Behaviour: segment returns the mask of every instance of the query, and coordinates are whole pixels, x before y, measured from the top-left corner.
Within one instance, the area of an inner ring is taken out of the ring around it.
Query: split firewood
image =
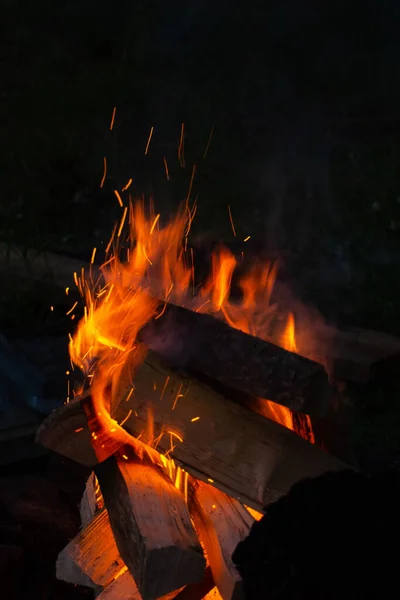
[[[175,367],[182,368],[194,374],[204,375],[224,385],[250,395],[265,398],[305,414],[324,413],[330,405],[333,391],[330,387],[325,369],[322,365],[267,341],[252,336],[231,327],[221,320],[169,304],[160,318],[152,321],[141,331],[140,337],[149,347]]]
[[[97,596],[96,600],[142,600],[141,596],[133,578],[127,568],[119,577],[114,580]]]
[[[92,587],[101,586],[106,588],[125,566],[115,542],[107,511],[103,509],[95,515],[92,522],[83,529],[59,554],[56,565],[56,572],[57,578],[70,583],[85,585]],[[78,574],[82,575],[78,580]]]
[[[87,425],[87,420],[84,408],[84,400],[73,400],[51,413],[42,423],[37,430],[36,437],[36,441],[48,449],[52,449],[60,454],[69,458],[83,465],[90,467],[94,466],[98,461],[96,453],[92,445],[92,434]],[[59,420],[61,414],[69,415],[67,421]]]
[[[191,523],[190,516],[183,495],[163,473],[160,467],[146,464],[136,461],[117,460],[114,456],[97,466],[96,471],[119,553],[132,574],[143,600],[154,600],[186,585],[204,579],[205,561],[199,541]]]
[[[130,434],[157,448],[160,453],[166,453],[180,463],[190,473],[203,481],[213,480],[218,488],[247,505],[259,510],[285,493],[299,480],[346,467],[345,463],[329,455],[286,428],[257,414],[245,406],[233,401],[193,378],[173,371],[150,353],[135,374],[133,391],[129,364],[113,386],[112,417]],[[37,441],[44,446],[91,467],[116,452],[116,443],[110,432],[110,447],[104,442],[99,449],[90,433],[87,418],[88,399],[70,402],[51,414],[38,431]]]
[[[192,479],[189,497],[189,505],[196,529],[204,546],[216,586],[223,600],[238,600],[244,598],[241,578],[232,561],[231,557],[237,545],[248,535],[254,520],[248,511],[237,501],[215,488],[200,481]]]
[[[139,591],[131,574],[127,569],[122,573],[97,596],[97,600],[142,600]],[[208,566],[205,571],[204,578],[201,582],[190,584],[182,588],[164,596],[159,600],[203,600],[214,587],[214,582],[211,570]]]

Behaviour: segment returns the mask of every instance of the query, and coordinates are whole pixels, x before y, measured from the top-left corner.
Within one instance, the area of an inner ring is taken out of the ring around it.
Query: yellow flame
[[[196,295],[193,294],[193,254],[191,264],[187,259],[187,237],[196,209],[185,203],[170,222],[161,225],[161,219],[151,206],[146,213],[143,201],[125,206],[120,224],[116,226],[107,249],[107,256],[98,281],[93,281],[92,276],[86,278],[83,270],[80,275],[74,274],[75,283],[85,299],[84,316],[70,341],[69,348],[72,362],[83,370],[90,380],[92,400],[97,421],[96,437],[108,435],[122,443],[132,443],[132,439],[111,416],[110,407],[113,401],[110,380],[117,381],[127,361],[135,367],[144,359],[144,349],[137,340],[139,330],[152,319],[162,317],[168,301],[223,319],[233,327],[260,337],[268,338],[271,320],[277,308],[271,304],[271,296],[276,276],[276,266],[270,263],[254,265],[239,281],[242,297],[240,302],[233,301],[230,296],[232,278],[236,268],[236,259],[230,251],[221,247],[212,255],[212,274]],[[296,350],[294,316],[289,314],[287,325],[281,341],[283,347]],[[290,410],[276,407],[270,410],[271,418],[292,429],[293,422]],[[182,126],[179,152],[183,162],[184,127]],[[179,390],[173,401],[173,409],[182,396]],[[116,189],[115,194],[122,206],[122,199]],[[152,434],[147,436],[149,442],[154,442]],[[167,385],[167,379],[161,398]]]

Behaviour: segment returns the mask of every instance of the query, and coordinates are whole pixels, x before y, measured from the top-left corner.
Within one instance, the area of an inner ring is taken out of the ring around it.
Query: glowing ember
[[[102,279],[94,282],[90,274],[75,275],[75,281],[86,302],[84,315],[70,343],[70,355],[73,363],[82,369],[90,382],[93,405],[97,426],[95,436],[101,441],[101,435],[112,437],[122,443],[133,443],[132,439],[111,416],[110,379],[117,380],[126,362],[138,366],[144,358],[145,348],[137,342],[137,334],[150,320],[161,318],[167,301],[201,312],[206,312],[226,321],[230,326],[265,339],[269,336],[270,326],[276,307],[271,304],[271,296],[276,276],[276,266],[272,264],[256,265],[239,280],[242,296],[241,302],[231,301],[230,294],[232,277],[237,266],[235,258],[228,249],[221,247],[212,256],[212,273],[204,285],[194,293],[194,276],[193,256],[186,252],[188,235],[195,211],[186,204],[168,224],[161,226],[160,215],[156,215],[151,207],[146,215],[143,203],[125,205],[119,191],[114,191],[122,210],[121,222],[115,227],[113,236],[108,246],[106,260],[102,268]],[[268,402],[269,409],[267,416],[293,430],[293,420],[291,410]],[[286,328],[282,336],[281,345],[290,350],[296,350],[294,316],[289,314]],[[183,163],[184,132],[183,127],[180,143],[180,156]],[[171,440],[179,435],[171,431]],[[194,422],[201,417],[193,415]],[[146,437],[152,439],[151,430]]]

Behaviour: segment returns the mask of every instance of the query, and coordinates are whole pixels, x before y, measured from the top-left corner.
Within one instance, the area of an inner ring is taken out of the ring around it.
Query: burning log
[[[61,552],[58,557],[56,567],[57,578],[67,582],[96,588],[96,586],[107,587],[125,566],[119,554],[110,525],[107,511],[103,508],[94,518]]]
[[[36,441],[45,447],[53,450],[85,466],[91,467],[98,462],[97,456],[92,444],[92,435],[87,423],[87,419],[84,409],[84,401],[78,401],[69,402],[50,414],[43,422],[37,430]]]
[[[96,472],[107,509],[111,526],[119,552],[133,577],[143,600],[153,600],[193,582],[201,581],[204,575],[205,561],[197,536],[191,524],[189,513],[183,496],[158,468],[137,462],[129,462],[112,457],[97,467]]]
[[[104,600],[143,600],[132,576],[120,555],[115,542],[108,515],[94,471],[89,478],[81,502],[81,510],[83,529],[64,549],[60,554],[57,561],[56,571],[58,579],[77,585],[92,587],[97,594],[97,599]],[[206,567],[202,581],[190,584],[176,590],[162,597],[162,600],[184,600],[188,598],[192,600],[201,600],[215,586],[210,567]]]
[[[326,327],[323,331],[307,333],[312,339],[312,351],[300,348],[302,355],[327,367],[330,376],[339,381],[349,381],[359,383],[366,383],[385,370],[388,363],[391,377],[396,371],[395,367],[400,348],[400,340],[388,334],[364,329],[353,329],[340,331]],[[0,244],[0,269],[5,273],[39,282],[48,281],[62,288],[69,286],[73,283],[73,273],[91,272],[94,280],[102,277],[101,268],[97,265],[92,265],[84,261],[61,255],[38,251],[37,249],[24,249],[14,245]],[[178,324],[186,318],[182,314],[178,316],[176,308],[169,305],[167,310],[174,313],[173,318]],[[180,333],[185,340],[186,352],[190,335],[186,337]],[[274,400],[271,394],[255,394]],[[296,410],[308,412],[304,408]]]
[[[287,492],[294,483],[304,478],[346,467],[343,462],[329,455],[286,428],[255,413],[247,407],[233,401],[191,377],[172,371],[152,355],[148,355],[135,374],[135,387],[133,391],[129,364],[113,386],[112,394],[118,401],[111,403],[111,416],[129,433],[157,447],[158,451],[169,454],[183,465],[189,473],[205,481],[213,480],[218,488],[258,510]],[[110,445],[99,446],[91,435],[87,420],[88,399],[72,401],[51,414],[39,429],[36,440],[44,446],[91,467],[115,453],[117,445],[110,432]]]
[[[141,339],[154,351],[176,367],[184,369],[191,373],[204,375],[224,385],[249,395],[268,399],[297,411],[309,414],[325,412],[330,405],[333,391],[329,384],[327,375],[322,365],[267,341],[252,336],[231,327],[224,322],[206,314],[202,314],[169,304],[160,319],[153,320],[141,331]]]
[[[254,521],[253,517],[240,503],[213,487],[197,480],[192,479],[189,505],[196,529],[204,546],[213,575],[214,581],[223,600],[227,600],[243,598],[242,580],[232,561],[231,557],[238,544],[246,538]]]
[[[127,570],[118,577],[98,595],[96,600],[142,600],[141,596],[133,578],[129,571]]]

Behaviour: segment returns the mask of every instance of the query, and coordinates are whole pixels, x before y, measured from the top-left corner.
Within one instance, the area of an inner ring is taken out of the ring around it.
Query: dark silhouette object
[[[388,472],[372,476],[348,470],[302,481],[294,486],[287,495],[268,507],[264,518],[254,525],[247,539],[240,543],[233,554],[233,559],[243,579],[246,596],[249,600],[273,599],[288,600],[390,598],[398,595],[398,580],[397,547],[399,536],[400,476],[396,473]]]

